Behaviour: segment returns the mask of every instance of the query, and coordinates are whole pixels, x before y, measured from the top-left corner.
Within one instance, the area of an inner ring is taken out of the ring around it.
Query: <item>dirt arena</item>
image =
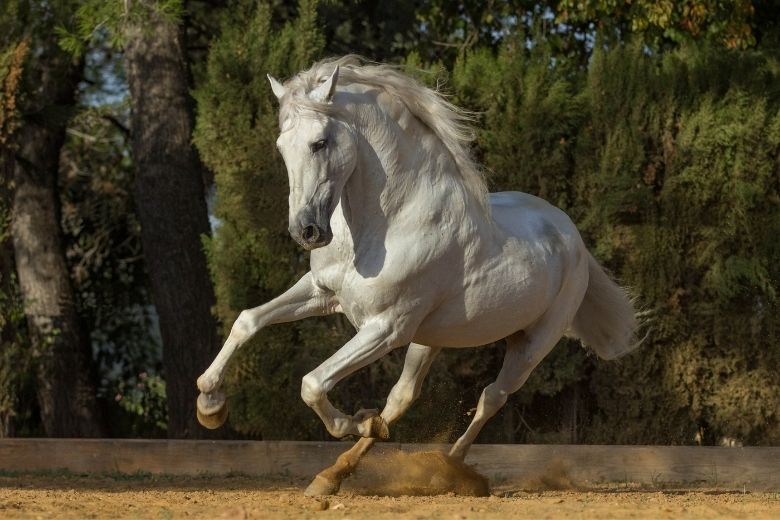
[[[378,459],[364,466],[346,482],[339,495],[325,499],[303,497],[306,481],[288,478],[263,479],[240,476],[185,477],[137,475],[15,474],[0,475],[0,519],[94,518],[161,519],[184,518],[224,519],[371,518],[447,518],[451,519],[488,518],[507,518],[550,519],[570,517],[588,519],[617,518],[720,518],[771,519],[780,518],[780,493],[748,490],[682,489],[659,485],[650,489],[622,483],[585,486],[571,481],[564,474],[553,471],[539,480],[521,483],[494,483],[488,488],[484,478],[469,468],[449,464],[440,456],[416,454],[393,459]]]

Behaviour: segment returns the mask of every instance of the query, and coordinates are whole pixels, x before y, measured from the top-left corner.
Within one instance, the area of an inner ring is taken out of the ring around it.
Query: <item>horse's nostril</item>
[[[307,243],[313,243],[317,241],[320,235],[319,229],[314,225],[307,225],[303,230],[301,236],[303,240]]]

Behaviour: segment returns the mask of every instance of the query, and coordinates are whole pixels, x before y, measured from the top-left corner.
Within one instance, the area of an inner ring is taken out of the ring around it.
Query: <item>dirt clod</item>
[[[441,452],[421,452],[409,453],[398,450],[368,456],[362,461],[355,474],[349,481],[356,491],[362,494],[374,494],[384,496],[413,495],[417,496],[442,495],[450,493],[461,496],[485,497],[489,495],[488,479],[466,464]]]
[[[524,483],[524,487],[528,489],[558,491],[580,489],[571,478],[565,464],[559,460],[554,460],[549,463],[540,476],[536,478]]]

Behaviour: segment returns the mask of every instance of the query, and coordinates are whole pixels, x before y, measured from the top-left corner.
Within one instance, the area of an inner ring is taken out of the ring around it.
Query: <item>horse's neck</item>
[[[360,150],[357,168],[348,181],[342,199],[342,210],[355,239],[367,233],[375,236],[376,227],[387,229],[397,225],[411,226],[410,231],[423,230],[427,221],[440,225],[443,220],[461,221],[470,217],[468,194],[458,175],[453,175],[453,169],[457,167],[450,153],[432,131],[396,100],[394,105],[380,109],[366,119],[372,121],[358,129]],[[385,103],[394,103],[386,98]]]

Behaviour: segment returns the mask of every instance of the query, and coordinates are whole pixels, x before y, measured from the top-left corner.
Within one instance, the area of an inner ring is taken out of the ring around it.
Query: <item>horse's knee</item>
[[[308,406],[313,407],[317,405],[322,399],[325,392],[322,386],[315,376],[310,373],[302,378],[301,391],[301,398]]]
[[[254,322],[252,315],[248,310],[242,310],[236,319],[232,327],[230,336],[236,341],[242,342],[248,339],[253,328]]]

